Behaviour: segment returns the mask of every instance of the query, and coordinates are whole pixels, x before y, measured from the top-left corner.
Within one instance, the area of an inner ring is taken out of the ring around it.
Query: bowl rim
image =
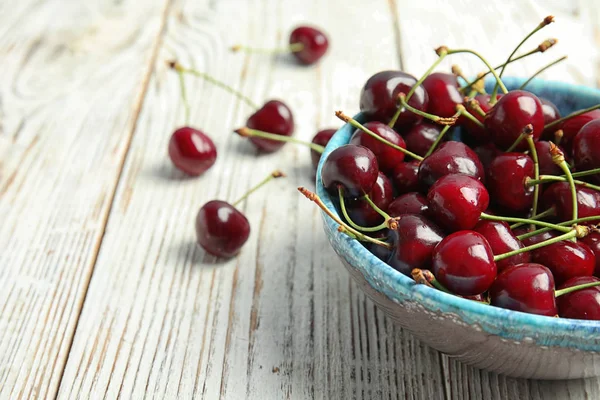
[[[340,257],[344,257],[354,268],[359,270],[372,288],[388,298],[391,298],[370,277],[376,276],[377,281],[386,280],[405,295],[433,311],[443,311],[457,314],[470,322],[482,323],[484,329],[489,324],[498,325],[497,321],[508,320],[512,326],[526,326],[545,331],[559,331],[568,333],[570,337],[544,344],[565,347],[573,347],[590,351],[600,351],[600,342],[587,344],[581,340],[594,335],[597,339],[600,335],[600,321],[557,318],[504,309],[494,306],[462,298],[424,285],[418,285],[409,277],[401,273],[376,257],[359,242],[336,230],[338,225],[321,210],[326,227],[326,233],[331,241],[333,236],[341,248]],[[335,134],[327,145],[318,165],[316,176],[317,195],[321,198],[326,207],[336,215],[339,215],[328,193],[322,184],[321,173],[323,162],[334,149],[348,143],[350,134],[355,129],[346,123]],[[533,79],[527,89],[534,92],[550,88],[556,91],[572,93],[577,91],[577,94],[600,102],[600,90],[586,86],[550,80]],[[511,333],[505,336],[505,326],[498,326],[497,330],[491,333],[516,339],[532,338],[530,333],[517,337]],[[507,77],[502,79],[508,87],[518,88],[525,78]],[[366,262],[354,266],[348,258],[349,253]],[[353,118],[364,122],[364,116],[360,113]],[[366,271],[367,266],[376,268],[376,270]]]

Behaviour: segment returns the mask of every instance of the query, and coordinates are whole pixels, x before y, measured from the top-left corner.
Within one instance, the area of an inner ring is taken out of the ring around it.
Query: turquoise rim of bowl
[[[554,318],[503,309],[454,296],[423,285],[416,285],[412,279],[395,270],[374,256],[360,243],[337,231],[338,225],[322,212],[326,233],[335,251],[353,267],[361,272],[371,287],[397,303],[416,302],[429,311],[437,313],[452,314],[464,323],[475,326],[483,331],[509,340],[531,342],[541,346],[552,346],[567,347],[587,351],[600,351],[600,321],[592,321]],[[589,107],[600,102],[600,90],[579,85],[535,79],[525,89],[556,103],[563,116],[577,109]],[[318,167],[316,182],[317,193],[327,207],[337,215],[337,211],[320,178],[322,165],[328,154],[336,148],[348,143],[354,130],[349,124],[345,124],[333,135],[322,156]],[[518,88],[526,79],[509,77],[502,80],[509,90]],[[486,85],[489,93],[494,82],[487,80]],[[361,122],[366,119],[359,113],[355,118]]]

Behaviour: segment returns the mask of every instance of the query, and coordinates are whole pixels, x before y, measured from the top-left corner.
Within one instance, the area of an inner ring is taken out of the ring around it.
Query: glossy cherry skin
[[[554,141],[554,132],[559,129],[562,129],[563,135],[559,145],[563,146],[567,150],[566,154],[570,155],[572,142],[575,137],[582,127],[591,121],[596,119],[600,119],[600,110],[596,109],[571,118],[569,118],[560,124],[544,131],[544,138],[550,141]]]
[[[452,74],[436,72],[431,74],[423,81],[422,85],[425,89],[428,95],[429,101],[427,112],[442,117],[452,117],[457,111],[455,107],[463,102],[463,97],[458,90],[459,84],[456,76]]]
[[[493,284],[498,269],[493,259],[493,251],[484,236],[477,232],[465,230],[453,233],[442,240],[434,249],[432,258],[433,272],[439,282],[453,293],[463,296],[470,296],[483,293]]]
[[[471,229],[476,225],[480,218],[481,213],[487,209],[489,204],[489,195],[487,190],[483,184],[478,180],[469,176],[461,174],[452,174],[441,177],[431,188],[428,193],[427,198],[432,219],[447,231],[452,232]]]
[[[565,240],[531,251],[532,261],[538,263],[545,265],[553,274],[556,284],[559,285],[574,277],[581,276],[592,276],[594,272],[596,263],[595,256],[591,249],[584,243],[579,241],[575,242]]]
[[[288,106],[282,102],[277,100],[270,100],[248,118],[246,125],[248,128],[267,132],[284,136],[291,136],[294,131],[294,121],[292,113]],[[286,143],[257,137],[250,137],[249,140],[260,150],[264,152],[273,152],[281,148]]]
[[[600,276],[600,232],[592,232],[580,240],[584,243],[591,249],[595,256],[596,262],[594,273],[595,276]]]
[[[232,257],[239,252],[240,249],[247,240],[250,233],[250,225],[247,219],[243,214],[230,204],[226,202],[217,200],[213,200],[202,206],[197,214],[195,226],[198,244],[200,244],[207,252],[216,256],[227,258]]]
[[[443,176],[451,174],[464,174],[485,182],[485,172],[480,160],[473,150],[463,143],[454,141],[450,141],[442,144],[429,156],[422,161],[419,168],[418,177],[421,186],[426,190]]]
[[[385,173],[390,173],[400,163],[404,160],[405,154],[374,138],[368,134],[361,130],[357,129],[351,137],[350,144],[361,145],[370,149],[374,153],[377,158],[379,169]],[[364,126],[379,136],[402,148],[407,148],[404,139],[390,127],[383,123],[374,121],[365,123]]]
[[[203,132],[190,127],[184,127],[176,130],[172,135],[169,142],[168,152],[171,160],[176,167],[182,171],[190,175],[196,176],[200,175],[214,165],[217,157],[217,150],[212,140]]]
[[[572,198],[570,188],[568,182],[558,182],[548,186],[542,195],[540,204],[541,206],[540,210],[543,211],[551,207],[555,207],[556,215],[560,221],[567,221],[572,219]],[[582,186],[576,185],[576,189],[578,206],[578,217],[581,218],[600,215],[600,192]]]
[[[301,50],[292,52],[292,55],[301,63],[307,65],[313,64],[319,60],[327,51],[329,45],[327,36],[321,31],[313,27],[303,26],[299,26],[292,31],[289,38],[289,44],[291,45],[301,43],[303,46]]]
[[[403,134],[404,140],[406,143],[406,148],[417,155],[424,156],[428,151],[440,134],[442,129],[441,125],[430,123],[424,121],[411,127],[407,132]]]
[[[386,212],[393,217],[397,217],[404,214],[419,214],[424,216],[428,216],[429,207],[427,198],[418,192],[411,192],[402,195],[394,199],[389,205]]]
[[[532,93],[520,90],[514,90],[502,96],[488,113],[484,121],[485,128],[489,134],[492,141],[498,147],[503,150],[508,149],[517,139],[528,124],[533,124],[533,134],[534,140],[539,139],[544,128],[544,117],[540,100]],[[514,151],[525,151],[528,147],[528,142],[523,139]]]
[[[411,89],[416,83],[417,79],[411,75],[400,71],[389,70],[377,73],[368,79],[361,91],[360,98],[360,110],[371,120],[376,120],[387,124],[392,118],[398,108],[398,94],[403,93],[408,94]],[[427,93],[423,87],[419,86],[411,97],[408,102],[409,105],[421,111],[426,111],[428,104],[428,97]],[[405,109],[400,115],[394,128],[400,128],[412,125],[421,121],[422,117],[415,114]]]
[[[484,144],[490,142],[490,137],[484,128],[476,124],[468,118],[461,116],[458,121],[459,125],[464,127],[469,137],[479,144]],[[487,94],[479,94],[473,99],[477,100],[482,110],[486,113],[493,107],[489,103],[491,96]],[[468,111],[478,120],[483,124],[485,118],[471,108],[468,103],[464,105]],[[498,100],[503,95],[497,95]]]
[[[573,140],[572,152],[575,165],[578,171],[583,171],[593,169],[600,168],[600,119],[589,122],[581,128]],[[588,176],[589,180],[595,183],[600,183],[600,173]]]
[[[542,110],[544,118],[544,125],[550,124],[552,122],[561,118],[560,112],[556,106],[552,102],[548,100],[543,98],[538,98],[542,104]]]
[[[349,144],[340,147],[332,151],[324,162],[321,171],[321,177],[324,185],[332,195],[337,196],[340,185],[345,191],[344,197],[351,198],[355,198],[370,193],[374,186],[379,174],[377,159],[371,150],[365,147]]]
[[[364,200],[358,198],[356,199],[349,199],[345,202],[347,211],[349,216],[353,222],[361,226],[368,227],[379,225],[384,221],[383,217],[380,215]],[[379,172],[377,179],[369,195],[370,198],[381,210],[386,211],[393,198],[393,190],[391,182],[383,173]]]
[[[554,291],[555,285],[553,276],[549,269],[540,264],[532,263],[525,263],[508,267],[498,274],[496,280],[489,290],[489,294],[492,305],[506,309],[534,314],[549,316],[556,316],[558,313]]]
[[[398,222],[398,228],[391,232],[394,248],[391,256],[387,263],[409,277],[413,268],[429,269],[431,265],[433,251],[436,246],[444,237],[443,233],[439,227],[422,215],[410,214],[406,214],[401,216]]]
[[[558,313],[561,318],[565,318],[589,320],[600,320],[600,286],[594,286],[559,296],[556,300],[558,308]],[[600,281],[597,277],[586,277],[576,277],[569,280],[558,288],[561,289],[580,285]]]
[[[542,140],[535,142],[536,151],[538,156],[539,170],[540,175],[562,175],[563,173],[559,166],[552,161],[552,157],[550,153],[550,142]]]
[[[420,163],[417,161],[411,161],[398,164],[394,169],[390,177],[395,189],[397,195],[417,191],[419,187],[418,172]]]
[[[509,225],[505,222],[482,220],[475,225],[473,230],[483,235],[491,246],[494,255],[498,255],[523,248],[524,244],[518,239],[510,229]],[[512,265],[530,262],[530,256],[529,252],[524,252],[496,262],[497,269],[500,271]]]
[[[547,240],[559,236],[557,235],[559,234],[554,231],[547,231],[549,232],[539,233],[533,236],[522,240],[523,244],[527,247]],[[515,233],[518,237],[521,233],[517,233],[515,229]],[[520,228],[526,230],[527,228],[525,227]]]
[[[504,153],[497,156],[491,163],[487,171],[487,186],[489,193],[495,204],[506,210],[517,212],[527,210],[531,207],[533,200],[534,187],[525,187],[525,178],[534,178],[534,165],[533,161],[529,156],[522,153]]]
[[[315,135],[311,141],[313,143],[325,147],[336,132],[336,129],[325,129],[320,131]],[[311,149],[311,160],[314,170],[316,171],[319,161],[320,161],[321,153]]]

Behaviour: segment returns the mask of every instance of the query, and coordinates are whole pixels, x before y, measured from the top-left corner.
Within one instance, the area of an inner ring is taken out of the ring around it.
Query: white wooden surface
[[[422,345],[387,320],[352,283],[325,240],[318,211],[296,193],[295,186],[312,184],[308,150],[288,145],[276,154],[258,156],[250,145],[231,133],[252,111],[244,103],[199,80],[187,79],[194,124],[209,133],[220,150],[216,166],[200,179],[189,179],[173,169],[165,153],[169,134],[184,121],[176,77],[165,68],[164,60],[175,58],[226,81],[259,102],[272,98],[283,98],[295,112],[297,137],[308,139],[320,128],[338,126],[333,110],[357,111],[359,90],[367,77],[382,69],[401,67],[418,76],[434,59],[433,48],[442,45],[476,48],[499,64],[521,37],[547,14],[554,14],[558,22],[536,36],[527,49],[548,37],[557,36],[561,44],[548,53],[512,66],[508,74],[525,75],[567,52],[570,59],[543,76],[591,85],[598,84],[598,9],[593,0],[573,2],[397,0],[349,1],[335,0],[207,0],[40,2],[0,2],[0,53],[3,63],[0,79],[0,345],[0,398],[128,398],[297,399],[600,398],[600,380],[541,382],[510,379],[460,365]],[[233,199],[276,166],[290,177],[274,182],[241,206],[252,224],[252,235],[238,258],[221,263],[194,246],[193,219],[200,204],[212,198]],[[309,21],[328,30],[332,49],[319,65],[307,68],[295,65],[287,56],[231,55],[226,48],[237,42],[263,47],[283,45],[291,27]],[[450,60],[473,74],[483,67],[473,58],[457,57]]]

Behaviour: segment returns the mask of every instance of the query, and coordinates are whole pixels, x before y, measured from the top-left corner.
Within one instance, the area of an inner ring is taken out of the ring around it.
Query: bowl
[[[570,379],[600,376],[600,322],[546,317],[503,309],[454,296],[423,285],[416,285],[412,279],[395,270],[374,256],[359,242],[337,231],[338,225],[323,213],[325,233],[331,245],[352,277],[373,302],[390,318],[426,344],[450,356],[475,367],[514,377],[542,379]],[[600,90],[554,81],[534,80],[527,86],[528,90],[555,103],[562,115],[600,103]],[[317,192],[328,209],[337,215],[337,211],[320,178],[322,165],[328,154],[336,148],[348,143],[354,129],[346,123],[333,137],[325,149],[318,168],[316,182]],[[507,77],[504,81],[509,90],[518,88],[524,79]],[[355,118],[360,121],[365,119],[360,113]],[[491,84],[487,82],[489,92]]]

